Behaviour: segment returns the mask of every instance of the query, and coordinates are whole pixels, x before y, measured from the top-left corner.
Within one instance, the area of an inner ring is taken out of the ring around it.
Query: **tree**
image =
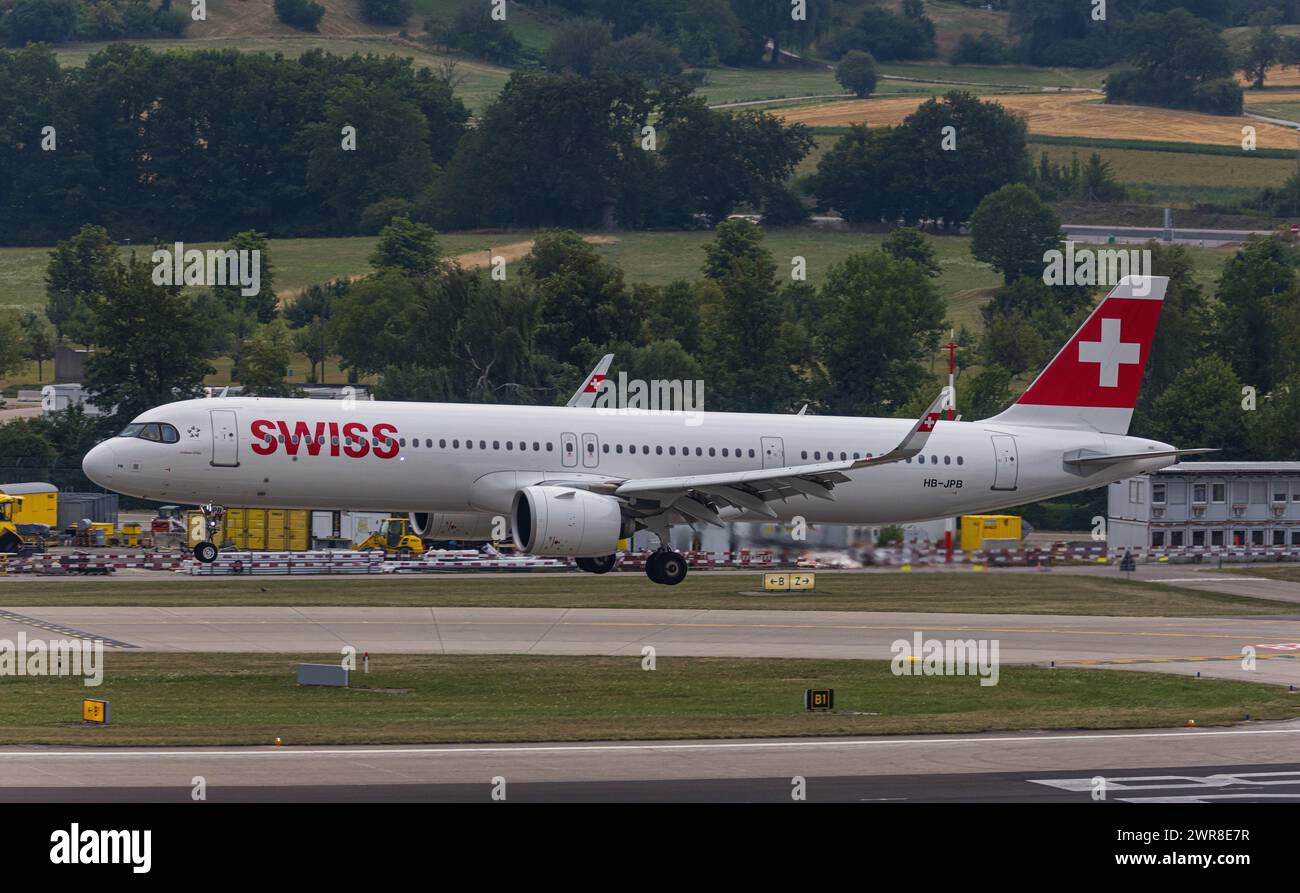
[[[945,313],[945,302],[924,268],[912,260],[896,258],[878,249],[850,256],[843,263],[831,266],[818,296],[821,320],[815,335],[816,349],[830,382],[822,403],[834,414],[861,416],[891,415],[913,398],[927,378],[923,357],[937,345]]]
[[[1106,80],[1107,102],[1133,102],[1199,110],[1214,114],[1240,115],[1243,103],[1241,87],[1232,79],[1237,64],[1217,26],[1176,7],[1162,16],[1152,13],[1139,16],[1125,30],[1128,58],[1134,68],[1111,73]]]
[[[591,227],[641,224],[649,202],[658,201],[651,188],[656,153],[640,151],[641,131],[651,111],[651,98],[638,79],[581,78],[537,73],[514,73],[497,99],[482,115],[478,126],[466,134],[438,184],[436,224],[446,228],[485,226],[558,226]]]
[[[771,41],[771,66],[779,65],[783,46],[803,47],[824,34],[830,24],[831,0],[809,0],[803,7],[805,14],[802,19],[797,19],[792,13],[792,4],[786,0],[732,0],[732,7],[743,24]]]
[[[409,334],[409,312],[420,301],[416,282],[395,268],[386,268],[349,286],[346,293],[335,305],[329,326],[331,340],[335,343],[343,366],[362,374],[373,374],[410,359],[407,350]]]
[[[576,18],[565,22],[557,28],[544,56],[545,66],[552,71],[560,74],[569,73],[588,78],[594,74],[596,57],[599,52],[613,42],[612,29],[609,24],[598,19]]]
[[[419,104],[388,83],[367,84],[354,80],[332,90],[326,103],[324,122],[308,127],[311,150],[307,165],[307,186],[326,195],[324,202],[334,210],[338,223],[356,227],[365,208],[382,199],[392,197],[407,189],[411,183],[428,184],[437,173],[431,149],[429,123]],[[339,137],[348,127],[355,128],[355,148],[343,150]]]
[[[877,222],[887,217],[896,208],[893,196],[893,166],[896,157],[892,150],[896,129],[873,130],[864,125],[851,125],[848,133],[837,140],[822,158],[809,185],[821,204],[839,211],[844,218],[852,223]]]
[[[27,358],[38,363],[38,381],[44,382],[43,362],[53,359],[56,340],[55,330],[44,316],[33,311],[29,311],[21,318],[22,338],[28,351]]]
[[[283,319],[278,319],[259,327],[247,343],[241,367],[241,381],[247,393],[255,396],[276,397],[290,396],[294,389],[287,382],[295,346],[293,335]]]
[[[1170,386],[1155,400],[1147,421],[1148,429],[1137,433],[1185,448],[1208,447],[1222,449],[1219,458],[1228,459],[1243,457],[1245,452],[1247,413],[1241,409],[1242,383],[1224,359],[1213,354],[1200,357],[1179,375]]]
[[[770,261],[771,255],[761,244],[765,236],[761,227],[744,218],[723,220],[714,230],[714,239],[702,247],[707,257],[702,270],[707,278],[720,281],[725,278],[740,261],[760,262]]]
[[[411,14],[411,7],[410,0],[361,0],[361,16],[366,21],[378,24],[403,25]]]
[[[282,22],[299,29],[314,32],[318,30],[319,23],[325,12],[324,6],[310,0],[275,0],[274,7],[277,16]]]
[[[877,82],[876,62],[870,53],[857,50],[852,50],[843,57],[836,67],[835,71],[836,79],[843,88],[862,98],[869,96],[875,90]]]
[[[1011,61],[1011,54],[1005,42],[993,34],[982,32],[978,35],[967,33],[962,34],[956,47],[950,55],[950,62],[955,65],[996,65],[1005,64]]]
[[[683,67],[681,58],[676,49],[646,34],[639,33],[626,37],[600,49],[595,55],[594,68],[613,76],[631,75],[639,77],[650,84],[656,85],[664,83],[681,74]]]
[[[101,279],[115,265],[118,255],[117,246],[103,227],[84,224],[75,236],[59,243],[51,250],[45,276],[47,300],[46,314],[55,328],[59,340],[74,336],[84,343],[91,337],[85,326],[87,305],[100,301]]]
[[[1254,23],[1260,26],[1253,33],[1240,62],[1240,69],[1252,82],[1254,89],[1263,89],[1269,68],[1283,60],[1284,40],[1275,27],[1278,19],[1277,10],[1272,10],[1264,20]]]
[[[662,163],[659,173],[664,207],[681,222],[693,212],[707,214],[713,221],[723,220],[738,203],[762,204],[793,175],[795,167],[813,146],[813,137],[804,125],[787,126],[770,114],[749,111],[734,116],[710,110],[702,98],[690,94],[689,89],[676,85],[660,90],[660,132],[665,144],[658,155]]]
[[[1048,344],[1025,315],[1015,311],[1006,311],[993,315],[986,324],[979,354],[987,362],[1005,370],[1011,375],[1015,376],[1041,368],[1047,358]]]
[[[987,263],[1004,276],[1004,283],[1009,285],[1020,276],[1042,276],[1046,260],[1044,255],[1047,251],[1060,248],[1060,221],[1053,210],[1043,202],[1024,184],[1009,184],[983,199],[971,217],[971,253],[976,259]]]
[[[941,100],[926,101],[897,128],[872,131],[865,127],[852,127],[822,159],[811,185],[821,204],[835,208],[852,221],[942,219],[948,228],[968,219],[981,199],[1008,183],[1028,181],[1032,176],[1024,121],[995,103],[983,101],[967,93],[952,92]]]
[[[1300,458],[1300,375],[1294,375],[1278,385],[1269,395],[1259,401],[1255,412],[1247,413],[1247,428],[1252,457],[1265,457],[1273,461],[1294,461]]]
[[[56,44],[71,40],[76,23],[76,6],[73,0],[16,0],[5,20],[10,45],[20,47],[36,42]]]
[[[790,324],[785,318],[781,293],[776,284],[775,264],[765,250],[760,257],[740,256],[732,260],[725,275],[717,281],[717,302],[704,305],[701,310],[703,348],[701,362],[707,387],[707,408],[747,412],[788,412],[798,399],[801,385],[791,362],[789,330]]]
[[[282,316],[294,331],[294,343],[297,350],[308,358],[312,365],[308,380],[324,383],[325,364],[336,348],[330,321],[338,301],[347,293],[348,283],[343,280],[334,280],[328,283],[310,285],[294,300],[286,304]]]
[[[0,314],[0,377],[23,370],[30,358],[24,330],[18,319],[11,314]]]
[[[924,269],[929,276],[938,277],[942,271],[934,247],[924,233],[914,227],[897,227],[886,236],[881,245],[881,249],[898,260],[912,260]]]
[[[1227,358],[1242,381],[1265,393],[1293,371],[1286,363],[1290,354],[1288,340],[1294,343],[1298,334],[1294,323],[1296,310],[1300,307],[1300,290],[1297,286],[1296,266],[1300,257],[1295,249],[1278,237],[1253,239],[1225,262],[1217,291],[1219,307],[1217,322],[1219,352]]]
[[[1170,278],[1148,359],[1139,395],[1138,412],[1139,416],[1161,394],[1170,387],[1179,374],[1204,353],[1209,345],[1209,333],[1214,322],[1204,293],[1196,278],[1195,264],[1188,249],[1181,245],[1168,245],[1152,240],[1142,247],[1151,252],[1151,274]]]
[[[375,250],[369,258],[370,265],[376,269],[395,268],[409,276],[424,277],[435,275],[443,268],[442,254],[433,227],[420,223],[413,223],[408,217],[395,217],[381,232]]]
[[[914,15],[901,15],[882,6],[867,6],[853,26],[834,35],[826,43],[825,51],[834,59],[852,50],[868,50],[875,59],[882,61],[928,58],[934,56],[936,48],[934,23],[922,13]]]
[[[85,385],[97,407],[112,412],[116,419],[131,419],[148,408],[200,395],[204,377],[213,371],[204,352],[211,341],[204,329],[209,325],[204,314],[195,312],[195,299],[178,286],[160,286],[153,283],[152,265],[139,257],[116,263],[103,280],[104,300],[95,310],[96,351],[85,363]]]
[[[454,16],[451,27],[443,33],[442,38],[448,45],[497,64],[509,64],[516,60],[522,48],[520,43],[511,31],[506,22],[493,19],[491,4],[471,3],[461,6]]]
[[[958,385],[958,409],[965,420],[972,421],[988,418],[1001,412],[1008,404],[1011,373],[1005,368],[995,364],[990,364],[985,366],[967,383],[963,382]]]
[[[615,341],[633,341],[639,333],[645,307],[633,301],[620,268],[603,260],[595,248],[573,231],[559,231],[541,235],[524,261],[525,273],[536,286],[541,318],[536,337],[540,348],[560,362],[577,366],[586,365],[593,354]]]

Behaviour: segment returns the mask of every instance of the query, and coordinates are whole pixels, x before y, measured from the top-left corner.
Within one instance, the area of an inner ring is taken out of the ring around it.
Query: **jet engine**
[[[454,540],[459,541],[493,541],[495,532],[500,534],[500,530],[494,531],[497,515],[485,513],[467,512],[411,512],[408,516],[412,528],[416,535],[425,540],[436,541]],[[508,536],[510,531],[506,530],[504,535]]]
[[[514,542],[519,549],[529,554],[546,557],[601,557],[613,554],[624,529],[619,501],[613,497],[565,487],[537,485],[521,489],[514,497],[511,521]]]

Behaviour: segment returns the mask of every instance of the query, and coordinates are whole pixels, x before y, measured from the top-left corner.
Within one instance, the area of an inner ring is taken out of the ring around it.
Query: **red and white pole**
[[[955,341],[955,337],[950,337],[950,342],[945,346],[950,356],[948,385],[949,389],[949,411],[948,416],[949,420],[954,420],[955,416],[955,351],[958,346]],[[945,521],[945,563],[951,564],[953,559],[953,531],[954,521],[952,517],[948,517]]]

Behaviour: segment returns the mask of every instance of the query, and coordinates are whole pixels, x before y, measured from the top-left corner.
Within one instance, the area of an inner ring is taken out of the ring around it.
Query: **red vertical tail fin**
[[[988,421],[1008,425],[1087,429],[1112,434],[1127,434],[1168,284],[1168,277],[1128,276],[1121,280],[1099,304],[1059,352],[1011,407]]]

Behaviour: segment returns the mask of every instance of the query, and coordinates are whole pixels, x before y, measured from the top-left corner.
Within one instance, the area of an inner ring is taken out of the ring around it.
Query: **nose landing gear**
[[[225,507],[209,503],[199,506],[205,517],[205,528],[208,539],[196,544],[193,549],[194,558],[203,564],[211,564],[217,559],[218,549],[213,540],[221,526],[225,511]]]

